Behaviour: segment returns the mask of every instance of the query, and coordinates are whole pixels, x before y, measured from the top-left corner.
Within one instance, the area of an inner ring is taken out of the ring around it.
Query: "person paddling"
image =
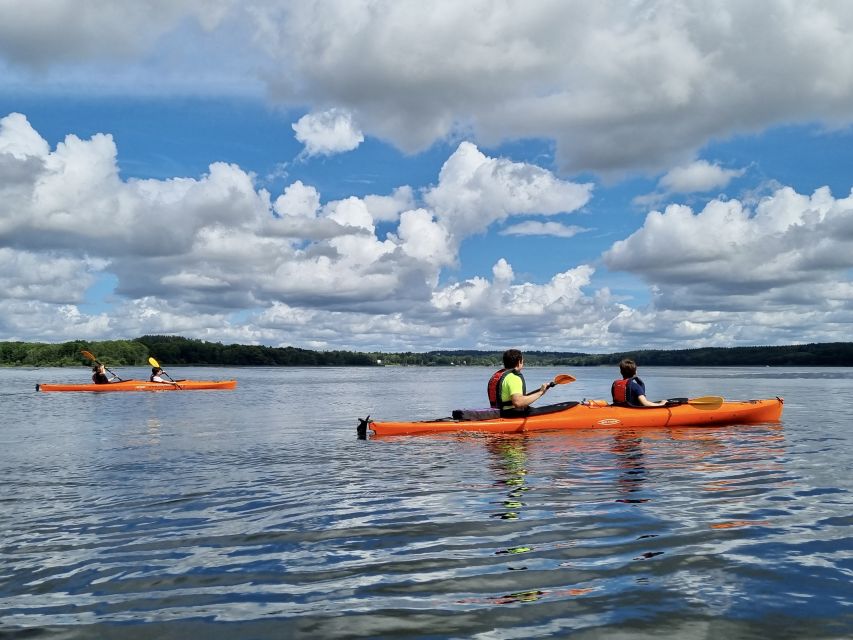
[[[114,373],[111,378],[106,375],[105,365],[98,363],[92,367],[93,374],[92,375],[93,384],[108,384],[113,381],[120,380]]]
[[[178,389],[182,389],[181,385],[172,379],[160,366],[158,361],[154,357],[149,357],[148,361],[152,368],[152,373],[149,379],[150,382],[154,382],[166,384],[171,384]],[[167,379],[163,379],[164,375]]]
[[[152,367],[152,372],[149,381],[154,382],[168,384],[175,384],[173,381],[167,380],[162,377],[162,375],[169,376],[159,367]]]
[[[487,386],[487,390],[491,407],[500,409],[502,418],[521,415],[527,412],[531,404],[543,396],[549,387],[549,383],[543,383],[539,389],[528,394],[526,390],[526,383],[521,372],[524,364],[522,351],[516,349],[509,349],[503,353],[504,368],[494,373]]]

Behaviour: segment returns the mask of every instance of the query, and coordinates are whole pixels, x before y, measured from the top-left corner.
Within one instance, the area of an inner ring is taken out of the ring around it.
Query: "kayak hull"
[[[202,380],[177,380],[176,384],[151,382],[144,380],[126,380],[107,384],[41,384],[36,386],[37,391],[50,392],[95,392],[100,393],[107,392],[172,391],[228,389],[235,389],[237,380],[206,381]]]
[[[725,402],[718,407],[693,406],[687,403],[673,406],[641,408],[579,404],[558,412],[513,418],[501,418],[467,421],[448,419],[428,421],[394,422],[370,421],[367,427],[377,435],[397,435],[427,433],[458,432],[513,433],[540,431],[575,429],[628,428],[651,428],[693,426],[697,427],[732,424],[750,424],[770,422],[778,422],[782,415],[783,399],[778,397],[771,399]]]

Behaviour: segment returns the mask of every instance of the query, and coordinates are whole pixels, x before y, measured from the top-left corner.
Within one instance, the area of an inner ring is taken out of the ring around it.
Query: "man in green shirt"
[[[519,349],[510,349],[503,353],[504,368],[495,373],[490,380],[488,386],[488,393],[491,406],[499,408],[502,415],[516,415],[525,413],[530,405],[543,396],[549,387],[549,383],[543,383],[539,389],[528,394],[526,390],[526,384],[521,371],[524,365],[523,356]]]

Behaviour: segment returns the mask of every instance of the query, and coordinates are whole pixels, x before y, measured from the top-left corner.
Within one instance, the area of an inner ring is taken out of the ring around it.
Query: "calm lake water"
[[[485,638],[853,638],[853,434],[850,423],[853,369],[793,368],[640,368],[651,398],[717,395],[732,399],[784,396],[782,423],[696,429],[602,430],[515,436],[454,435],[356,439],[357,417],[428,419],[448,415],[453,408],[483,407],[489,370],[479,368],[169,369],[174,378],[239,379],[236,391],[113,394],[35,393],[36,382],[85,381],[89,374],[83,369],[0,369],[0,638]],[[616,368],[526,368],[531,387],[562,373],[573,373],[579,381],[549,391],[546,402],[606,397]],[[147,369],[120,369],[125,377],[146,375]]]

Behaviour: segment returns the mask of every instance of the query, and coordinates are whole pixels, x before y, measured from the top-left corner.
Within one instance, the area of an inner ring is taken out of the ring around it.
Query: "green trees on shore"
[[[74,341],[57,344],[15,342],[0,342],[0,365],[37,367],[58,366],[77,366],[90,363],[80,352],[85,349],[109,366],[147,366],[148,356],[154,356],[163,366],[186,365],[262,366],[373,366],[377,364],[375,358],[369,354],[346,351],[313,351],[289,347],[279,348],[251,345],[214,343],[174,336],[144,336],[131,340],[102,341],[98,342]]]
[[[14,342],[0,342],[0,366],[24,366],[35,367],[58,366],[77,366],[83,364],[91,364],[81,355],[81,350],[87,350],[96,355],[101,362],[116,366],[123,365],[127,366],[147,364],[148,350],[144,343],[131,340],[118,340],[97,342],[75,341],[57,344]]]
[[[77,366],[89,363],[81,354],[81,350],[88,350],[109,366],[146,366],[148,356],[153,356],[166,366],[183,365],[256,366],[375,366],[379,365],[448,366],[475,366],[498,367],[501,362],[501,352],[468,350],[393,353],[340,351],[316,351],[297,348],[215,343],[175,336],[146,335],[135,339],[93,342],[74,341],[57,344],[15,342],[0,342],[0,365],[37,367],[56,366]],[[575,352],[555,352],[525,351],[525,361],[528,366],[584,366],[615,365],[624,357],[631,357],[644,366],[853,366],[853,343],[820,343],[804,345],[690,349],[686,350],[647,350],[602,354],[587,354]]]

